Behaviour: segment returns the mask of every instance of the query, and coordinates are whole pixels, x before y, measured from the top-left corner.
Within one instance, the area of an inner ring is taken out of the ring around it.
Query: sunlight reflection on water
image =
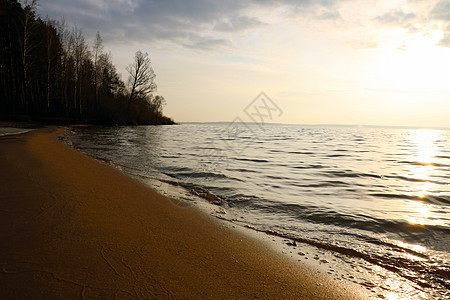
[[[416,130],[411,130],[408,137],[414,151],[410,156],[410,161],[417,162],[413,167],[411,171],[412,177],[421,181],[413,187],[416,190],[411,190],[411,193],[422,199],[428,196],[433,184],[431,181],[431,177],[435,170],[436,156],[439,155],[439,150],[437,146],[437,142],[441,137],[442,131],[438,130],[424,129],[420,129]],[[406,220],[411,224],[424,225],[439,225],[446,223],[434,216],[432,211],[427,203],[422,203],[415,201],[408,201],[406,205],[409,205],[410,214],[405,216]]]

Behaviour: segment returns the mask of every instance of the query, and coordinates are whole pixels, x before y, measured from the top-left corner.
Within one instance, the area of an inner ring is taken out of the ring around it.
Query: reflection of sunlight
[[[431,164],[433,161],[433,159],[437,153],[437,150],[435,146],[435,143],[438,139],[441,133],[440,131],[436,130],[415,130],[415,142],[417,149],[417,162],[425,164]]]
[[[428,220],[430,216],[430,210],[426,204],[415,202],[413,202],[409,204],[411,212],[411,215],[407,216],[407,221],[412,224],[423,225],[429,224]]]
[[[406,297],[404,297],[394,292],[389,292],[385,295],[385,299],[390,300],[408,300],[412,298]]]
[[[411,244],[400,241],[396,241],[395,244],[400,247],[410,249],[416,252],[423,253],[426,251],[426,247],[419,245]]]
[[[416,299],[415,295],[412,295],[416,292],[414,288],[410,285],[405,283],[404,281],[396,279],[396,278],[391,277],[386,279],[384,283],[388,287],[390,291],[385,294],[385,299],[392,300],[403,300]]]
[[[442,132],[438,130],[411,130],[412,155],[409,159],[412,163],[410,172],[413,177],[424,182],[418,182],[417,185],[411,185],[411,193],[416,196],[423,199],[428,196],[433,185],[430,181],[430,177],[436,167],[433,163],[438,153],[436,142],[439,138]],[[430,206],[426,203],[422,203],[414,201],[408,201],[408,209],[411,213],[405,217],[408,222],[412,224],[423,225],[430,225],[436,222],[436,220],[433,221],[431,217],[432,212]]]
[[[421,198],[425,197],[428,193],[431,185],[428,181],[431,174],[435,167],[434,167],[433,163],[434,159],[437,154],[436,144],[435,144],[439,137],[441,132],[437,130],[415,130],[410,133],[415,135],[413,138],[413,143],[415,144],[416,152],[412,157],[411,161],[415,162],[419,165],[412,170],[415,179],[427,180],[421,184],[420,189],[416,190],[416,195]]]
[[[445,221],[441,219],[437,218],[433,218],[434,213],[431,209],[429,204],[412,201],[408,201],[407,203],[409,215],[405,216],[406,219],[409,223],[419,225],[445,225]]]
[[[420,298],[421,299],[426,296],[425,292],[420,292],[415,289],[408,281],[394,273],[383,268],[378,266],[374,266],[373,269],[383,280],[382,284],[384,292],[379,292],[384,295],[384,299],[393,300],[407,300]]]
[[[421,167],[413,170],[413,174],[415,178],[418,178],[424,180],[428,180],[428,177],[432,168],[426,167]],[[418,187],[421,187],[417,190],[417,194],[416,195],[420,198],[424,198],[428,193],[430,185],[431,186],[430,182],[424,182]]]

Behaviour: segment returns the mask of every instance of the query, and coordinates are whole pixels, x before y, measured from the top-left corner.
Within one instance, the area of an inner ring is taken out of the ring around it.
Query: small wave
[[[327,167],[319,164],[315,164],[313,165],[308,165],[294,166],[291,168],[300,169],[318,169],[325,168]]]
[[[175,166],[167,166],[166,168],[165,166],[165,171],[171,173],[176,173],[174,174],[183,173],[192,172],[192,169],[188,168],[189,167]]]
[[[242,161],[256,162],[259,163],[267,163],[270,161],[263,159],[254,159],[238,158],[234,158],[235,160]]]
[[[314,155],[317,153],[311,152],[297,151],[294,151],[290,152],[286,152],[290,154],[294,154],[309,155]]]
[[[411,195],[400,194],[378,193],[371,193],[370,196],[377,197],[385,198],[398,199],[402,199],[413,200],[422,202],[426,202],[432,204],[439,204],[450,205],[450,196],[442,196],[426,195],[422,197]]]
[[[322,174],[328,177],[348,177],[352,178],[363,177],[367,177],[381,179],[383,178],[383,176],[376,174],[362,173],[358,173],[350,171],[329,171],[322,173]]]
[[[440,196],[428,195],[424,197],[424,198],[431,203],[436,204],[441,204],[450,205],[450,195]]]
[[[219,150],[219,151],[223,150],[223,149],[215,147],[199,146],[193,147],[194,150]]]
[[[327,181],[318,183],[310,184],[304,184],[292,183],[291,185],[298,187],[309,188],[316,188],[333,187],[337,187],[348,186],[351,184],[341,181]]]
[[[386,198],[393,199],[400,199],[415,200],[419,200],[422,199],[417,196],[414,196],[402,194],[398,194],[380,193],[370,193],[369,196],[376,197]]]
[[[101,145],[91,145],[87,146],[78,146],[77,149],[91,152],[92,151],[98,151],[105,152],[105,153],[112,150],[112,148],[111,146]]]
[[[179,156],[171,155],[161,155],[161,158],[179,158]]]
[[[419,166],[428,166],[445,167],[449,167],[450,165],[443,164],[431,162],[427,162],[411,161],[399,161],[399,163],[404,164],[414,165]]]
[[[416,178],[404,176],[398,175],[386,175],[383,177],[391,179],[398,179],[410,182],[419,182],[426,183],[428,182],[438,184],[444,184],[444,183],[437,181],[430,180],[426,179]]]
[[[291,180],[291,178],[283,176],[282,176],[266,175],[265,177],[270,179],[279,180],[287,180],[285,181]]]
[[[439,155],[441,156],[436,156],[434,157],[445,159],[450,159],[450,156],[445,156]]]
[[[267,151],[270,151],[268,152],[275,153],[283,153],[286,151],[274,149],[271,149]]]
[[[223,198],[217,195],[212,193],[203,187],[195,184],[175,181],[164,180],[162,181],[172,185],[179,186],[180,186],[189,191],[191,194],[204,199],[211,203],[211,204],[220,205],[218,206],[223,205],[224,201]]]
[[[238,172],[251,173],[259,173],[256,171],[251,169],[235,168],[230,168],[226,170],[231,171]]]
[[[229,179],[239,181],[243,181],[241,180],[236,178],[232,178],[223,174],[219,173],[207,172],[198,171],[200,172],[181,172],[177,174],[183,177],[194,178],[206,178],[225,179]]]

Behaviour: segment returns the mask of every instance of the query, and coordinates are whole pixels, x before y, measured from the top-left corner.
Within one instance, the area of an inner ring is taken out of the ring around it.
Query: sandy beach
[[[215,219],[192,208],[182,208],[175,205],[168,199],[114,169],[70,148],[58,141],[57,137],[64,129],[55,127],[40,129],[23,134],[0,136],[0,299],[70,298],[93,299],[103,298],[172,299],[255,299],[360,299],[364,296],[357,291],[352,290],[342,282],[325,277],[276,253],[258,241],[228,228]]]

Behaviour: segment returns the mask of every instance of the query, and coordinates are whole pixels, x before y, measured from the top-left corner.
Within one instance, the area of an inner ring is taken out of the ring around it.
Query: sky
[[[39,0],[38,14],[59,20],[63,17],[68,25],[80,27],[91,46],[97,31],[102,35],[106,51],[111,52],[113,61],[125,82],[127,78],[126,66],[131,63],[137,50],[149,53],[156,75],[157,93],[165,97],[167,104],[163,112],[179,122],[196,121],[251,121],[246,109],[262,91],[280,111],[264,120],[268,122],[299,124],[343,124],[436,127],[450,127],[450,0],[378,0],[374,1],[342,0],[223,0],[219,1],[201,0],[148,0]]]

